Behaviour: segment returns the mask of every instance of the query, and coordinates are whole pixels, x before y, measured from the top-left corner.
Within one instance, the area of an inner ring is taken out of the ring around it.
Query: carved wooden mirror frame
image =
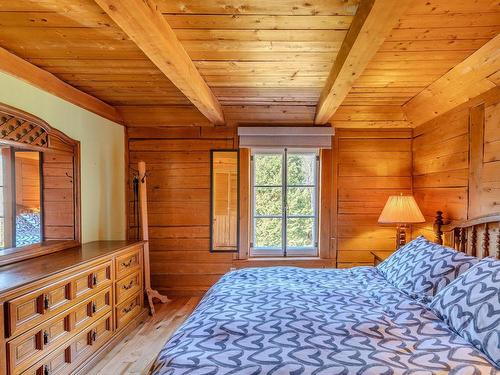
[[[65,216],[70,217],[67,224],[56,226],[52,228],[55,233],[45,234],[45,221],[41,225],[44,235],[40,243],[25,246],[0,249],[0,265],[4,265],[77,246],[81,243],[80,177],[80,143],[54,128],[38,117],[4,104],[0,104],[0,145],[7,145],[21,151],[37,151],[43,154],[41,164],[44,170],[52,167],[51,180],[43,173],[39,176],[43,183],[40,187],[41,194],[40,205],[42,209],[43,218],[46,214],[46,205],[52,204],[54,211],[59,210],[57,202],[58,197],[53,201],[45,196],[46,189],[50,189],[52,184],[58,187],[62,184],[64,191],[69,192],[65,199],[72,199],[63,202],[73,210]]]

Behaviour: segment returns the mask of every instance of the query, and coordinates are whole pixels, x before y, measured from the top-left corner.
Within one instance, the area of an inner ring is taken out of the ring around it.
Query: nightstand
[[[386,259],[391,255],[392,255],[394,251],[387,251],[379,250],[381,251],[374,250],[376,251],[371,251],[371,253],[374,257],[374,266],[376,266]]]

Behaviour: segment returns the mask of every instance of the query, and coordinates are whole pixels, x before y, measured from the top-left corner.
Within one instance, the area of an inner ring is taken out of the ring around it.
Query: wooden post
[[[141,217],[142,238],[144,242],[144,258],[145,288],[150,309],[152,315],[156,314],[153,302],[154,297],[162,303],[170,302],[167,296],[161,295],[158,291],[151,288],[151,275],[150,268],[149,245],[148,223],[147,208],[147,198],[146,175],[146,165],[144,161],[140,161],[138,164],[139,180],[139,197]]]

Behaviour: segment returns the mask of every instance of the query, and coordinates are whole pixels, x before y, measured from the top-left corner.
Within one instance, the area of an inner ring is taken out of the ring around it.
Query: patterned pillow
[[[475,258],[446,247],[433,243],[421,236],[402,247],[376,268],[384,275],[389,282],[410,296],[425,302],[429,302],[435,294],[452,281],[459,275],[474,265],[478,260]]]
[[[442,319],[448,324],[450,328],[488,356],[496,366],[500,368],[500,261],[490,258],[486,258],[461,275],[437,294],[429,305],[436,313]]]

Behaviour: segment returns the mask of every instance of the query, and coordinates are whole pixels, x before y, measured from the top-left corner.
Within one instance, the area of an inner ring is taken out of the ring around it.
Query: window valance
[[[331,148],[331,138],[334,134],[333,128],[329,127],[314,127],[238,127],[238,134],[240,147],[249,148],[264,148],[268,147],[273,148],[282,147],[297,148],[322,148],[327,149]]]

